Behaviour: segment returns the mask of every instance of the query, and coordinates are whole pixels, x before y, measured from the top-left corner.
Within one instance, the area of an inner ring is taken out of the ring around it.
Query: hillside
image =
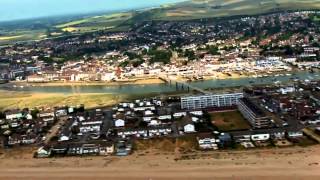
[[[15,29],[10,26],[10,30],[3,25],[0,29],[0,45],[13,43],[21,41],[36,40],[47,38],[51,38],[73,34],[79,34],[101,30],[116,31],[124,31],[129,30],[132,25],[137,22],[149,20],[184,20],[219,17],[224,17],[240,15],[252,15],[272,12],[284,10],[299,10],[320,9],[320,0],[191,0],[180,3],[167,5],[164,5],[159,8],[138,11],[134,11],[102,15],[95,15],[76,18],[68,21],[66,17],[63,22],[49,24],[45,21],[42,25],[40,20],[36,25],[41,27],[36,29],[34,24],[28,22],[29,26],[18,27]]]
[[[216,17],[223,17],[239,15],[252,15],[277,11],[286,10],[313,9],[320,9],[320,0],[192,0],[184,2],[170,5],[165,5],[161,7],[138,12],[118,13],[113,15],[99,16],[79,20],[56,26],[64,31],[69,29],[71,30],[81,32],[81,29],[95,29],[92,27],[97,27],[97,29],[122,30],[126,29],[131,25],[138,21],[153,20],[185,20]]]
[[[181,3],[171,6],[162,8],[157,10],[152,10],[155,12],[151,18],[157,20],[184,20],[204,18],[215,17],[222,17],[240,15],[252,15],[277,11],[286,10],[314,9],[320,9],[320,0],[192,0],[185,2]]]

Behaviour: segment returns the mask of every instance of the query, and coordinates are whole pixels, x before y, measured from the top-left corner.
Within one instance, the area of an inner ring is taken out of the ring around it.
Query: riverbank
[[[146,79],[137,79],[120,81],[112,82],[101,82],[97,81],[79,82],[72,82],[68,81],[68,82],[61,81],[57,81],[42,83],[35,83],[23,81],[14,81],[7,84],[5,85],[18,86],[34,86],[45,87],[64,86],[111,86],[130,85],[141,85],[156,84],[160,84],[164,83],[161,79],[155,78],[150,78]]]
[[[102,157],[74,157],[43,159],[36,159],[32,158],[32,153],[36,149],[24,148],[17,150],[11,150],[6,153],[2,153],[0,157],[0,179],[23,179],[27,180],[42,179],[67,179],[65,180],[74,179],[80,180],[89,179],[111,179],[128,180],[126,179],[141,180],[149,179],[158,180],[181,180],[190,179],[195,180],[199,179],[203,180],[216,179],[230,180],[241,179],[282,180],[303,179],[314,180],[319,179],[320,175],[319,167],[320,159],[320,145],[306,147],[299,147],[262,149],[239,151],[220,151],[196,152],[196,157],[186,160],[177,160],[174,152],[165,152],[152,148],[145,151],[136,152],[129,156],[123,157],[108,156]]]
[[[111,82],[96,81],[76,82],[66,81],[68,82],[61,81],[57,81],[42,83],[35,83],[24,81],[13,81],[9,83],[2,85],[2,87],[11,88],[37,87],[80,87],[104,86],[112,88],[122,86],[129,85],[133,86],[135,85],[139,86],[148,85],[160,85],[166,83],[162,79],[154,77],[147,77],[144,79],[140,78],[123,80],[119,81]],[[274,83],[278,79],[284,78],[293,79],[297,78],[301,74],[309,74],[305,77],[300,79],[304,80],[304,78],[309,78],[308,76],[311,75],[319,76],[319,72],[314,73],[310,73],[307,71],[302,71],[294,70],[289,72],[280,71],[282,72],[262,73],[258,75],[246,72],[242,73],[234,73],[236,72],[228,73],[216,72],[210,75],[206,75],[201,78],[191,78],[193,79],[181,76],[177,76],[173,78],[177,80],[185,82],[194,83],[198,83],[204,81],[232,81],[250,79],[250,81],[272,78]]]
[[[47,107],[63,106],[64,105],[75,106],[81,104],[85,104],[86,108],[92,108],[102,106],[109,106],[117,103],[130,97],[123,95],[112,94],[94,93],[81,93],[77,94],[77,93],[72,94],[54,93],[40,93],[18,92],[6,91],[0,90],[0,110],[11,109],[24,108]]]
[[[177,92],[161,94],[157,93],[137,94],[124,94],[102,93],[46,93],[32,92],[12,91],[0,90],[0,111],[8,109],[16,109],[44,107],[54,107],[67,105],[70,106],[76,106],[81,104],[85,104],[85,108],[94,108],[110,106],[114,105],[120,102],[127,101],[131,101],[137,99],[149,98],[159,96],[182,96],[188,94],[187,92]]]

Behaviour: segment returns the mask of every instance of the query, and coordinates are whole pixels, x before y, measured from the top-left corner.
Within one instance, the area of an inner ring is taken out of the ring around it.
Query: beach
[[[90,179],[112,179],[125,180],[129,179],[140,180],[170,180],[201,179],[205,180],[218,179],[251,179],[253,180],[258,179],[265,180],[269,179],[290,180],[320,179],[320,153],[320,145],[307,147],[299,147],[263,149],[240,151],[221,151],[195,152],[193,158],[186,160],[177,160],[177,155],[173,152],[167,152],[151,149],[136,152],[129,156],[123,157],[108,156],[104,157],[77,157],[38,159],[32,158],[32,150],[25,148],[18,150],[13,150],[0,156],[0,179],[63,179],[75,179],[79,180]]]

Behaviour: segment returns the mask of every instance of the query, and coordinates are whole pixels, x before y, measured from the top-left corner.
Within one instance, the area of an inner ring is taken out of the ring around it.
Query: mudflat
[[[0,179],[31,179],[51,180],[49,179],[83,180],[88,179],[127,180],[131,179],[136,180],[170,180],[201,179],[205,180],[220,179],[235,179],[264,180],[268,179],[293,180],[299,180],[320,179],[320,145],[306,147],[296,147],[272,149],[265,149],[241,151],[199,152],[193,152],[189,154],[179,154],[172,152],[165,152],[154,149],[139,151],[127,157],[117,157],[111,156],[101,157],[79,157],[36,159],[32,158],[32,150],[23,148],[18,150],[3,152],[0,161]]]

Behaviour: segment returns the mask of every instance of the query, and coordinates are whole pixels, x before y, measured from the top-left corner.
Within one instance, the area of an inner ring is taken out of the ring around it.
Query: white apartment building
[[[184,109],[199,109],[211,107],[226,107],[230,106],[237,105],[239,101],[239,99],[243,97],[243,93],[232,93],[230,94],[214,94],[195,96],[181,97],[181,108]]]

